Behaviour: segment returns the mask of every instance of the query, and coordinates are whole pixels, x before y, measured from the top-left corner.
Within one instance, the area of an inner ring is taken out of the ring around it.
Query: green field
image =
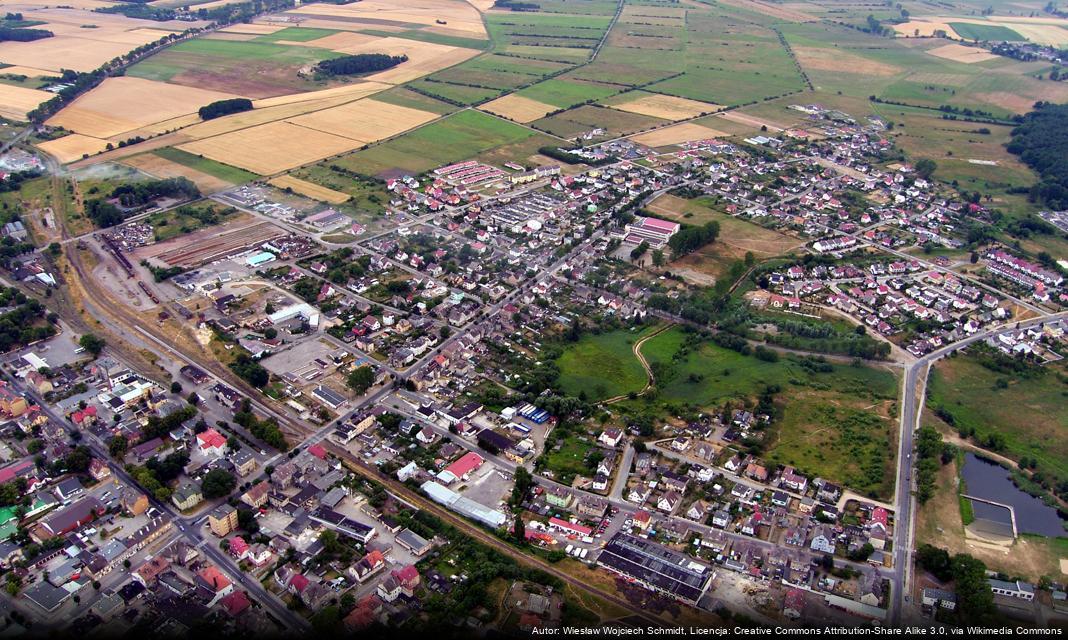
[[[615,110],[597,105],[582,105],[567,111],[531,122],[530,126],[562,138],[571,138],[595,128],[605,129],[605,137],[614,137],[633,133],[667,123],[667,120]]]
[[[966,40],[985,41],[1011,41],[1015,42],[1026,41],[1026,38],[1010,28],[999,25],[984,25],[968,23],[954,22],[949,22],[948,25],[959,35]]]
[[[384,37],[400,38],[437,44],[482,50],[488,48],[492,42],[486,40],[448,35],[424,31],[420,29],[413,29],[393,32],[370,29],[361,29],[359,33]]]
[[[373,96],[376,101],[388,103],[443,115],[455,110],[456,107],[416,92],[406,87],[401,86],[392,88]]]
[[[532,136],[534,132],[517,125],[477,111],[470,110],[460,112],[381,144],[332,162],[348,169],[367,175],[377,175],[394,172],[421,173],[442,165],[468,158],[497,147],[522,141]]]
[[[565,109],[586,102],[595,101],[618,93],[619,89],[591,83],[554,78],[531,86],[516,93],[520,96]]]
[[[300,77],[297,72],[301,67],[345,55],[321,48],[279,44],[275,42],[258,40],[242,41],[223,40],[204,37],[179,43],[130,67],[126,73],[131,76],[189,86],[222,91],[257,98],[311,90],[331,85],[325,81],[315,81]]]
[[[773,425],[766,439],[765,456],[769,461],[793,465],[804,473],[834,479],[873,497],[888,498],[893,489],[892,466],[896,415],[897,377],[888,371],[864,366],[833,365],[829,372],[816,372],[796,359],[783,356],[776,362],[769,362],[719,346],[707,340],[694,343],[685,330],[676,327],[645,342],[642,351],[657,377],[658,401],[665,409],[690,406],[696,410],[714,409],[726,402],[746,401],[751,404],[767,385],[776,385],[782,390],[776,395],[776,405],[781,407],[782,419]],[[641,409],[643,400],[628,402],[631,407]]]
[[[225,181],[237,184],[241,184],[256,180],[258,176],[242,169],[228,165],[172,147],[168,147],[154,150],[154,154],[176,163],[192,168]]]
[[[973,355],[968,354],[942,360],[933,370],[929,383],[929,406],[951,414],[954,428],[974,430],[974,437],[981,443],[991,434],[1000,434],[1004,440],[1004,449],[999,452],[1016,460],[1027,457],[1038,459],[1038,468],[1062,480],[1068,479],[1068,417],[1065,407],[1068,402],[1068,376],[1063,365],[1052,364],[1035,370],[1033,375],[1024,376],[995,372],[986,367]]]
[[[644,370],[632,351],[634,343],[644,335],[651,333],[652,329],[643,330],[618,330],[600,334],[583,336],[579,341],[568,346],[556,363],[560,370],[558,385],[565,393],[594,402],[642,390],[648,381]]]
[[[283,41],[306,42],[329,36],[339,32],[340,31],[329,29],[312,28],[300,27],[288,27],[272,33],[256,37],[252,42],[272,42]]]

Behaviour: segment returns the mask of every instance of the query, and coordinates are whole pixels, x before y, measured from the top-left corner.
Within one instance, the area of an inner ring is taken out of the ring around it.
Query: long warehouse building
[[[468,518],[494,529],[504,526],[507,521],[505,514],[468,499],[436,482],[427,481],[420,487],[434,501]]]

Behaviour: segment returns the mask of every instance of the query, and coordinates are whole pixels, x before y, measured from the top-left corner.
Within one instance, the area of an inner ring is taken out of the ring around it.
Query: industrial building
[[[422,490],[434,501],[468,518],[494,529],[504,526],[507,520],[506,516],[501,512],[485,506],[466,498],[436,482],[428,481],[421,485]]]

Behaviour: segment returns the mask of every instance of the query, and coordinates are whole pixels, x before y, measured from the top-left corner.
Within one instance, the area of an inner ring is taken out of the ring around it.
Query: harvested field
[[[223,32],[241,34],[264,35],[272,34],[287,27],[281,24],[265,24],[243,23],[238,23],[226,27],[220,30]]]
[[[541,118],[554,111],[558,110],[558,107],[513,94],[510,94],[487,103],[481,106],[482,110],[522,123],[528,123]]]
[[[15,120],[26,120],[26,114],[36,108],[39,104],[52,98],[54,94],[44,91],[0,83],[0,116]]]
[[[1040,45],[1059,47],[1064,47],[1068,42],[1068,22],[1062,21],[1057,24],[1034,24],[1018,22],[1014,20],[999,18],[999,25],[1009,28],[1028,40]]]
[[[868,58],[836,48],[799,47],[794,47],[794,52],[801,66],[808,69],[841,73],[861,74],[869,76],[892,76],[905,71],[900,67]]]
[[[371,99],[364,99],[330,109],[319,111],[290,119],[287,122],[314,130],[348,138],[362,144],[387,138],[438,118],[438,114],[382,102]]]
[[[269,184],[282,189],[287,189],[310,198],[332,204],[340,204],[346,202],[351,198],[348,194],[333,190],[289,175],[285,175],[269,180]]]
[[[944,32],[949,38],[960,39],[960,37],[948,23],[927,19],[921,20],[914,20],[904,23],[892,25],[893,29],[900,35],[908,37],[934,37],[938,31]]]
[[[231,188],[234,184],[151,153],[146,153],[125,159],[122,163],[138,169],[147,174],[160,178],[186,177],[195,183],[202,193],[209,194]]]
[[[307,46],[313,46],[331,50],[343,52],[352,47],[359,47],[371,42],[381,39],[377,36],[348,31],[343,31],[302,43]]]
[[[220,227],[211,227],[167,241],[138,249],[135,253],[135,261],[146,259],[157,260],[167,265],[185,268],[195,268],[213,261],[238,254],[249,248],[286,235],[284,230],[268,222],[259,221],[251,216],[243,215]]]
[[[80,159],[86,154],[93,155],[105,150],[107,145],[106,141],[78,134],[73,134],[37,144],[38,148],[53,156],[60,162],[65,164]]]
[[[956,62],[971,64],[989,60],[998,59],[998,56],[983,49],[956,44],[948,44],[940,47],[927,50],[927,53],[934,56]]]
[[[62,127],[86,135],[103,139],[129,132],[151,124],[195,113],[200,107],[215,101],[238,97],[232,94],[179,86],[132,77],[119,76],[107,79],[96,88],[82,96],[50,119],[46,124]]]
[[[467,37],[486,38],[486,32],[479,13],[475,7],[461,0],[407,0],[403,3],[397,3],[392,0],[362,0],[361,2],[345,5],[327,5],[317,4],[301,6],[283,15],[294,15],[314,17],[339,23],[335,28],[344,29],[347,22],[348,28],[377,28],[381,26],[420,27],[425,31]]]
[[[15,66],[6,67],[0,70],[0,73],[15,75],[22,75],[35,78],[45,76],[49,76],[54,75],[54,72],[48,70],[32,67],[13,65]]]
[[[47,23],[38,27],[55,33],[54,37],[28,42],[0,42],[0,61],[10,64],[58,72],[63,69],[88,72],[117,57],[122,56],[139,46],[156,41],[167,35],[208,24],[202,21],[188,22],[175,21],[163,22],[133,19],[117,14],[103,14],[81,9],[35,8],[30,7],[23,11],[26,20],[38,20]],[[94,28],[83,28],[83,25],[94,25]]]
[[[254,108],[259,109],[276,106],[340,97],[351,99],[361,98],[391,88],[388,84],[373,82],[357,82],[341,86],[315,91],[278,96],[254,101]]]
[[[720,131],[695,123],[684,123],[663,128],[653,131],[637,135],[631,138],[635,142],[652,148],[675,145],[685,142],[710,138],[722,137],[728,135]]]
[[[180,146],[182,150],[263,175],[275,174],[359,147],[361,143],[350,139],[299,126],[288,122],[277,121],[188,143]]]
[[[196,124],[182,131],[191,139],[202,139],[273,122],[343,105],[352,102],[356,97],[341,96],[274,106],[241,113]]]
[[[783,20],[794,22],[813,22],[819,19],[815,16],[795,9],[789,9],[782,6],[757,0],[720,0],[723,4],[740,8]]]
[[[756,129],[760,129],[766,125],[769,131],[780,132],[790,127],[788,126],[774,123],[768,120],[754,117],[738,111],[730,111],[717,114],[713,117],[721,118],[741,124],[753,127]]]
[[[408,56],[408,61],[387,70],[367,76],[366,80],[399,84],[413,80],[464,61],[480,53],[476,50],[399,38],[387,37],[335,50],[344,54],[382,53],[395,56],[402,55]]]
[[[681,120],[693,118],[703,114],[715,112],[723,107],[717,105],[679,97],[656,94],[646,94],[624,102],[608,105],[615,109],[670,120]]]

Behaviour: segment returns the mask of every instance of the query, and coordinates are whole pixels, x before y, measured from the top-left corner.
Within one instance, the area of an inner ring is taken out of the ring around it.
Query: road
[[[911,557],[914,539],[916,502],[913,498],[913,486],[911,453],[914,449],[914,434],[920,427],[928,373],[935,362],[951,353],[1015,327],[1026,328],[1040,324],[1068,318],[1068,310],[1019,322],[1001,325],[980,332],[925,355],[906,367],[902,382],[901,421],[896,477],[893,570],[889,621],[894,625],[902,624],[904,597],[911,592]]]
[[[219,568],[224,569],[231,579],[265,607],[278,623],[292,630],[306,630],[310,628],[310,624],[292,611],[266,591],[259,582],[240,569],[229,556],[223,554],[214,540],[206,539],[194,522],[201,519],[204,514],[185,516],[175,510],[171,504],[159,500],[150,494],[146,494],[152,506],[167,517],[189,542],[213,561]],[[113,476],[131,487],[139,486],[133,477],[128,474],[123,466],[115,463],[111,458],[107,446],[94,434],[84,431],[82,443],[89,447],[95,457],[107,462]],[[49,405],[31,388],[25,387],[5,370],[1,370],[2,374],[14,388],[37,404],[45,415],[55,423],[69,427],[69,423]]]

